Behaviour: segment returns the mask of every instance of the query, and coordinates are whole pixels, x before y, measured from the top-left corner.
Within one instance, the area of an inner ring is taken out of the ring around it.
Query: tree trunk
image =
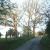
[[[30,36],[29,28],[30,26],[29,27],[30,20],[30,16],[29,14],[28,25],[28,36]]]
[[[15,35],[17,32],[17,20],[16,22],[17,18],[14,14],[13,19],[14,23],[13,21],[14,26],[13,24],[14,30],[16,32]],[[17,36],[18,35],[14,36],[17,37]]]
[[[11,36],[10,34],[10,38],[11,40]]]
[[[7,40],[7,35],[5,35],[5,39]]]
[[[34,23],[33,30],[33,34],[35,37],[35,25]]]

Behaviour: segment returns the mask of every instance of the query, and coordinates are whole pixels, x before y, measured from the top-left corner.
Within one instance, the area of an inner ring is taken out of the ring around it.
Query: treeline
[[[47,6],[45,6],[45,4],[42,4],[43,2],[40,2],[40,0],[39,0],[39,2],[38,2],[38,0],[35,0],[35,1],[34,0],[29,0],[24,2],[24,3],[22,3],[22,7],[19,8],[19,6],[16,1],[16,3],[12,3],[10,0],[0,0],[0,25],[4,25],[7,26],[7,25],[13,27],[15,31],[19,31],[17,29],[19,25],[19,27],[22,27],[23,30],[24,30],[24,27],[27,27],[28,30],[27,31],[28,32],[28,36],[30,34],[29,32],[32,32],[32,34],[35,36],[35,30],[38,27],[39,28],[39,26],[42,26],[45,25],[45,23],[47,20],[48,17],[45,16],[45,15],[47,12],[45,12],[45,10],[48,11],[46,10],[47,9]],[[47,1],[45,1],[47,5]],[[45,10],[42,9],[46,8]],[[44,12],[42,13],[42,12]],[[24,17],[24,16],[26,16]],[[38,26],[38,25],[40,25]],[[40,2],[40,3],[39,3]],[[41,5],[42,5],[42,6]],[[44,5],[44,6],[43,6]],[[49,6],[49,5],[48,5]],[[43,29],[43,28],[42,28]],[[31,30],[31,31],[30,31]]]

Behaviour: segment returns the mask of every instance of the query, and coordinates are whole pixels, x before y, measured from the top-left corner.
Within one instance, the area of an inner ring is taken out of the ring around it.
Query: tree
[[[43,35],[43,32],[40,32],[39,30],[38,35]]]
[[[11,12],[12,12],[13,9],[17,8],[16,5],[16,3],[13,3],[9,0],[0,0],[0,6],[1,4],[0,9],[0,18],[5,19],[3,21],[3,25],[4,23],[6,27],[7,23],[7,19],[10,18],[10,14],[12,16]]]
[[[42,22],[43,17],[39,14],[40,10],[40,8],[38,0],[27,0],[29,1],[25,3],[24,7],[25,15],[28,16],[29,20],[28,18],[28,26],[31,26],[29,25],[30,23],[30,18],[33,24],[33,33],[35,36],[35,29],[37,24],[41,22]]]
[[[0,31],[0,39],[2,35],[2,34]]]
[[[45,31],[49,36],[50,29],[50,25],[49,27],[50,23],[50,0],[45,0],[45,3],[44,1],[40,4],[43,4],[41,6],[41,10],[40,14],[45,18],[46,30]]]
[[[11,40],[12,37],[13,38],[17,38],[17,31],[16,31],[13,29],[9,29],[6,33],[6,40],[9,35]]]
[[[44,0],[41,4],[41,9],[40,7],[41,11],[40,13],[44,18],[45,16],[45,21],[46,23],[49,19],[50,21],[50,0]]]
[[[10,11],[16,7],[13,5],[16,5],[9,0],[0,0],[0,15],[6,15],[10,14]]]
[[[10,17],[13,21],[12,22],[12,26],[14,30],[14,32],[19,33],[17,31],[17,29],[18,23],[20,19],[19,20],[20,14],[20,10],[19,12],[18,5],[16,8],[12,10],[10,16],[12,17]],[[16,33],[14,33],[14,34],[15,34]]]
[[[30,27],[28,26],[23,26],[23,31],[24,35],[29,37],[31,34],[32,33]]]
[[[6,31],[6,40],[8,36],[10,36],[10,40],[13,33],[13,29],[9,29],[7,33]]]
[[[19,16],[18,16],[19,14],[18,13],[20,12],[18,11],[18,7],[16,3],[13,3],[10,0],[1,0],[1,3],[0,4],[2,5],[0,7],[2,8],[0,9],[1,18],[3,20],[3,25],[5,25],[5,26],[8,25],[8,26],[12,26],[16,32],[17,31],[18,18]],[[13,21],[8,20],[10,17]],[[1,22],[2,25],[2,22]],[[4,20],[3,20],[4,19]]]
[[[46,35],[47,33],[49,37],[50,35],[50,21],[48,21],[47,26],[45,32],[46,30]]]
[[[18,32],[17,31],[13,31],[12,36],[15,40],[18,36]]]

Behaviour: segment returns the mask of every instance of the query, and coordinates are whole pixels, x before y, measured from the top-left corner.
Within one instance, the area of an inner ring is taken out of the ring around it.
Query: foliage
[[[14,36],[18,33],[16,32],[12,29],[9,29],[6,33],[6,39],[9,35],[11,39],[12,36],[16,37]]]
[[[50,38],[48,36],[44,36],[41,40],[41,45],[42,43],[43,50],[50,50]]]
[[[0,0],[0,6],[1,4],[0,9],[0,15],[6,15],[8,11],[7,12],[8,6],[8,2],[5,0]]]
[[[11,22],[7,21],[8,18],[12,17],[12,15],[13,11],[17,11],[14,9],[18,7],[17,6],[16,3],[13,3],[9,0],[0,0],[0,24],[4,25],[2,24],[6,25],[10,25],[9,26],[12,24],[9,24]],[[3,21],[3,22],[2,23],[2,21]],[[8,22],[9,22],[9,23],[8,23]]]
[[[38,33],[39,35],[43,35],[44,33],[39,31]]]
[[[3,35],[0,31],[0,39],[2,35]]]
[[[33,1],[35,0],[28,0],[28,3],[26,0],[24,7],[23,5],[24,9],[25,13],[24,11],[25,14],[28,18],[28,26],[31,25],[33,28],[33,34],[35,37],[35,29],[38,23],[40,25],[43,21],[42,22],[43,18],[40,14],[41,10],[40,9],[41,5],[40,5],[38,0]],[[30,24],[30,23],[31,23],[32,24]]]
[[[20,46],[27,41],[33,38],[34,37],[30,37],[22,36],[24,37],[19,37],[16,39],[15,40],[13,39],[8,38],[7,40],[5,39],[0,39],[0,49],[3,50],[13,50]]]
[[[46,32],[45,32],[47,36],[45,36],[41,39],[41,43],[44,47],[44,50],[50,50],[50,21],[48,21],[47,25]]]
[[[5,15],[9,14],[12,9],[14,8],[14,4],[10,2],[12,1],[8,0],[0,0],[0,15]]]
[[[32,32],[31,33],[31,28],[28,26],[24,26],[23,29],[23,35],[28,36],[30,36]]]
[[[50,35],[50,21],[48,21],[47,25],[46,32],[48,35],[49,37]]]

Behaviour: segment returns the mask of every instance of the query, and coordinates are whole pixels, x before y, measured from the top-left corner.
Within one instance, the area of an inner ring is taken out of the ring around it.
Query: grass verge
[[[27,41],[33,38],[34,37],[21,37],[14,40],[10,39],[5,40],[7,39],[0,39],[0,50],[13,50],[18,47],[20,46]]]
[[[42,43],[43,50],[50,50],[50,37],[46,36],[44,36],[41,40],[41,45]]]

